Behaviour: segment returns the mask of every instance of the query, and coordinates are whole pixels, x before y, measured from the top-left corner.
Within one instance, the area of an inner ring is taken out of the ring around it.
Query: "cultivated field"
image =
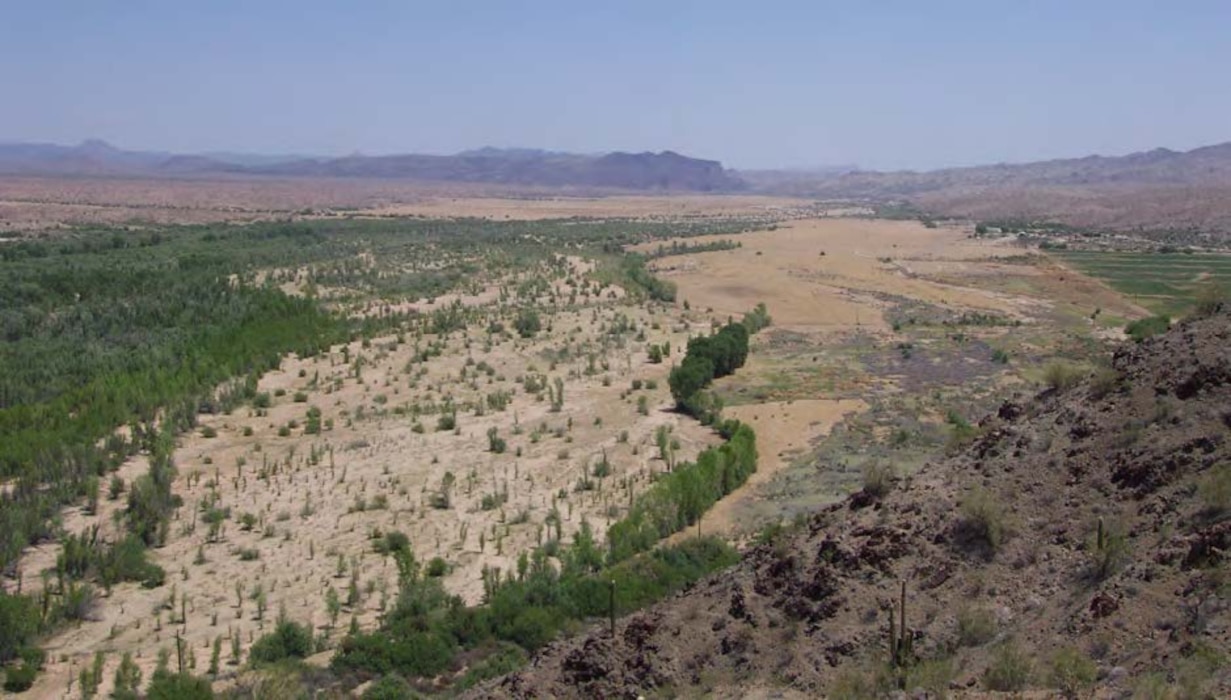
[[[1178,316],[1190,310],[1201,291],[1213,284],[1226,288],[1231,282],[1231,256],[1220,255],[1142,252],[1114,252],[1069,250],[1055,253],[1058,258],[1074,268],[1092,277],[1102,280],[1126,297],[1158,314]]]

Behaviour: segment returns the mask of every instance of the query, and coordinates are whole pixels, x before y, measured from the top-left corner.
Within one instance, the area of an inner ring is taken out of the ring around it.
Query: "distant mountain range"
[[[637,153],[614,152],[601,155],[583,155],[536,150],[483,148],[450,155],[422,155],[418,154],[373,156],[356,155],[334,158],[291,156],[283,157],[237,154],[176,154],[167,152],[122,150],[100,140],[89,140],[74,146],[22,143],[0,144],[0,172],[11,174],[165,176],[210,175],[402,179],[422,181],[482,183],[527,186],[606,188],[637,190],[718,192],[744,189],[745,183],[717,161],[692,158],[670,151]]]
[[[740,173],[755,189],[769,189],[781,193],[816,197],[881,199],[909,197],[958,188],[1019,188],[1050,187],[1211,185],[1231,182],[1231,142],[1181,152],[1162,148],[1121,156],[1091,156],[1016,164],[1004,164],[944,169],[922,172],[907,171],[889,172],[863,171],[796,173],[778,170],[771,173]]]

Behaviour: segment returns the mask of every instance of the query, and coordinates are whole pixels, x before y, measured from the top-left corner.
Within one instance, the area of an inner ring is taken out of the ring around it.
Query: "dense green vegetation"
[[[757,457],[755,434],[750,427],[735,421],[726,421],[718,427],[727,440],[724,444],[704,450],[694,463],[683,463],[658,478],[651,488],[637,498],[627,516],[611,526],[608,531],[609,561],[615,563],[652,548],[661,539],[699,521],[701,517],[714,503],[743,484],[756,469]]]
[[[1084,273],[1104,281],[1112,287],[1160,316],[1178,317],[1194,310],[1203,295],[1212,287],[1231,288],[1231,256],[1207,254],[1164,253],[1129,251],[1106,252],[1100,251],[1068,250],[1054,254]]]
[[[701,392],[715,379],[729,375],[744,364],[747,359],[750,333],[743,323],[730,322],[712,336],[695,337],[689,340],[684,361],[669,374],[669,383],[672,395],[681,410],[707,421],[715,416],[717,411]]]
[[[723,239],[714,241],[701,243],[701,242],[691,244],[686,242],[674,241],[669,245],[661,244],[647,254],[647,258],[656,259],[671,256],[738,249],[743,245],[737,241]]]
[[[625,614],[736,561],[738,556],[722,540],[701,538],[647,553],[607,567],[588,527],[583,527],[569,547],[556,551],[563,565],[553,566],[546,547],[520,558],[516,572],[489,571],[485,578],[485,604],[468,608],[459,598],[446,594],[438,579],[423,575],[421,566],[406,549],[397,554],[400,590],[396,605],[377,631],[352,634],[345,638],[331,664],[335,671],[364,678],[396,673],[412,677],[430,677],[459,669],[462,651],[482,658],[458,684],[468,685],[515,668],[526,655],[554,638],[563,629],[587,618],[607,615],[614,590],[615,614]]]

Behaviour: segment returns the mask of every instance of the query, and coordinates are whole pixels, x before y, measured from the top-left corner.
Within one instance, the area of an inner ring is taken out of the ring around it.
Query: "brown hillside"
[[[693,695],[797,697],[827,695],[871,697],[891,689],[886,661],[889,612],[906,582],[906,611],[914,665],[904,689],[973,695],[997,686],[987,669],[1008,670],[1011,650],[1029,667],[1027,687],[1115,697],[1153,690],[1145,697],[1228,697],[1231,684],[1225,656],[1231,647],[1231,583],[1226,562],[1231,541],[1231,475],[1227,435],[1231,412],[1231,316],[1222,314],[1182,324],[1166,334],[1116,351],[1110,368],[1070,386],[1062,371],[1051,377],[1062,387],[1008,402],[981,423],[978,437],[958,455],[922,469],[879,500],[863,492],[746,552],[741,564],[641,613],[619,620],[614,640],[603,624],[583,636],[551,644],[523,670],[476,690],[475,697],[620,697]],[[1102,549],[1095,544],[1101,518],[1105,534]]]

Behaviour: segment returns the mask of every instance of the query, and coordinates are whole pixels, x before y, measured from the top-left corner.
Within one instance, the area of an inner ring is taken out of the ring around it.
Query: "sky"
[[[488,145],[584,152],[672,150],[739,168],[805,167],[844,164],[880,169],[916,169],[1199,146],[1231,140],[1231,2],[1111,0],[875,0],[836,2],[640,0],[445,1],[201,0],[0,0],[0,140],[72,143],[95,137],[129,149],[319,154],[449,153]]]

